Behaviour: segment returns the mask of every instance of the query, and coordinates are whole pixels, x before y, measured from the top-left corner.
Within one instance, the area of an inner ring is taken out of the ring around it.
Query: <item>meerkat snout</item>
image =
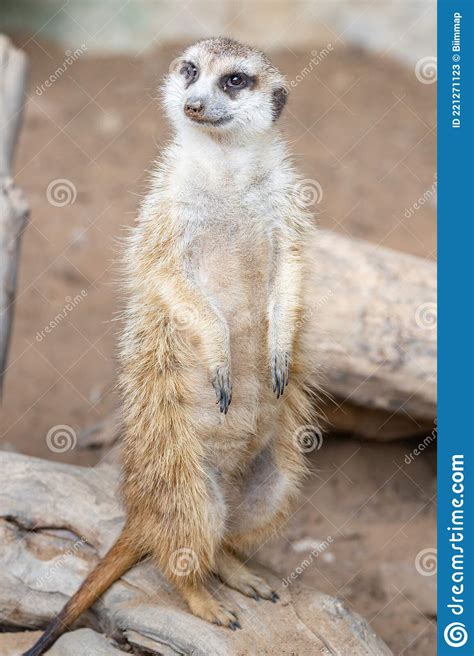
[[[203,115],[204,109],[204,104],[201,100],[189,99],[185,104],[184,110],[185,114],[192,118],[196,118]]]
[[[206,105],[204,101],[198,98],[192,97],[186,100],[183,109],[185,115],[190,119],[195,122],[206,123],[218,123],[220,119],[215,119],[207,115],[206,110]]]
[[[168,115],[177,130],[195,129],[207,131],[211,136],[221,133],[239,137],[253,137],[269,130],[282,111],[287,97],[285,78],[262,52],[227,38],[214,38],[201,41],[189,47],[174,62],[164,85],[163,102]]]

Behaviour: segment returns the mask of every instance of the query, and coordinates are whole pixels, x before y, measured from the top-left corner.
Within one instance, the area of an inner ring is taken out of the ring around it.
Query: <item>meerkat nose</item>
[[[185,105],[184,110],[187,115],[191,117],[195,117],[201,115],[204,109],[204,103],[200,100],[194,100],[190,99],[192,100],[187,101]]]

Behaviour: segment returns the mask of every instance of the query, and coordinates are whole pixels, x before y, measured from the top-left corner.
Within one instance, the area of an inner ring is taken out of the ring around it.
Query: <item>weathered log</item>
[[[317,369],[320,364],[324,368],[322,387],[347,408],[355,407],[374,408],[379,416],[375,418],[381,433],[390,433],[390,416],[394,416],[403,432],[416,430],[431,425],[436,414],[436,268],[433,262],[334,233],[321,231],[317,236],[312,247],[314,270],[308,289],[311,308],[303,319],[312,322],[308,340],[303,346]],[[339,415],[332,410],[331,417],[337,428],[338,422],[347,429],[351,424],[351,417]],[[405,428],[400,423],[400,416],[409,420]],[[371,430],[377,435],[375,424]]]
[[[14,47],[5,35],[0,35],[0,395],[6,366],[11,331],[21,236],[27,221],[28,207],[25,196],[15,185],[12,178],[12,170],[13,158],[19,131],[21,124],[27,73],[27,60],[25,54]]]
[[[241,656],[268,653],[333,656],[388,656],[392,653],[360,617],[352,613],[338,600],[302,586],[296,581],[287,587],[274,574],[266,573],[278,590],[281,600],[278,604],[258,603],[215,582],[216,595],[229,599],[239,612],[244,630],[234,632],[213,626],[191,615],[172,587],[151,563],[145,562],[132,569],[105,594],[82,619],[81,623],[108,637],[89,632],[76,631],[62,638],[50,654],[100,653],[113,655],[120,649],[139,653],[172,655],[192,653],[196,656]],[[122,526],[123,516],[117,501],[117,469],[104,464],[95,469],[72,466],[9,453],[0,453],[0,629],[21,633],[21,646],[31,645],[38,636],[33,631],[30,636],[20,632],[43,626],[60,608],[115,539]],[[19,654],[18,646],[11,647],[13,637],[7,632],[1,654]]]

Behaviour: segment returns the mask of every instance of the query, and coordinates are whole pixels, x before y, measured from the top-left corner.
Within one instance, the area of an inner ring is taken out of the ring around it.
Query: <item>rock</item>
[[[244,656],[272,654],[307,656],[389,656],[391,652],[362,618],[352,613],[338,600],[295,583],[285,588],[280,578],[265,572],[281,596],[280,603],[256,602],[214,581],[213,586],[218,597],[229,600],[238,610],[243,629],[235,632],[211,625],[193,616],[173,588],[150,562],[142,562],[114,584],[82,619],[81,623],[93,628],[100,633],[87,629],[73,631],[60,639],[50,653],[55,656],[80,654],[111,655],[132,649],[149,654],[192,654],[196,656]],[[0,456],[0,594],[1,627],[6,631],[40,627],[55,615],[119,534],[123,521],[123,513],[117,501],[118,469],[108,465],[92,468],[84,468],[3,452]]]
[[[41,635],[41,631],[23,631],[25,632],[4,633],[0,633],[0,654],[3,656],[19,656],[33,644],[38,640]]]
[[[60,637],[53,647],[47,652],[47,656],[123,656],[124,651],[117,647],[112,640],[102,635],[91,629],[85,628],[72,631]],[[28,631],[30,632],[8,633],[0,634],[0,653],[3,656],[20,656],[24,651],[32,646],[41,635],[41,631]]]
[[[50,656],[83,656],[87,655],[94,656],[123,656],[124,652],[120,649],[114,646],[111,640],[100,634],[90,629],[84,628],[63,635],[47,653]]]

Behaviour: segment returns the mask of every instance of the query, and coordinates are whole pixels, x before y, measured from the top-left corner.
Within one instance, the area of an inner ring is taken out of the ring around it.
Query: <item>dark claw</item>
[[[258,594],[254,589],[253,591],[253,595],[252,595],[255,600],[258,601],[260,600],[260,598]]]
[[[271,601],[274,603],[276,603],[280,598],[278,594],[276,592],[272,591]]]
[[[230,403],[230,397],[226,392],[221,390],[220,394],[220,412],[226,414],[227,414]]]
[[[272,367],[272,376],[273,392],[276,393],[278,399],[284,394],[284,388],[288,385],[289,375],[289,357],[287,353],[277,356],[276,354],[273,358]]]
[[[231,621],[228,626],[229,626],[230,629],[234,631],[242,628],[239,622],[237,621]]]
[[[213,386],[215,390],[217,399],[215,404],[219,405],[219,409],[221,413],[227,414],[232,398],[232,391],[229,374],[227,368],[218,368],[212,381]]]

